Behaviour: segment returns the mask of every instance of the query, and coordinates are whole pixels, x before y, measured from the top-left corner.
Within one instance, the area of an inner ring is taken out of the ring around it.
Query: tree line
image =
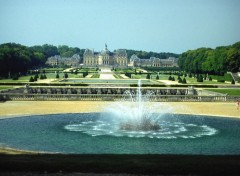
[[[139,58],[144,58],[157,57],[163,59],[170,57],[179,57],[179,67],[183,70],[187,72],[198,74],[204,73],[213,74],[223,75],[226,71],[230,71],[235,72],[240,71],[240,41],[234,44],[229,46],[224,46],[218,47],[214,49],[208,48],[201,48],[194,50],[190,50],[183,53],[179,55],[172,53],[161,53],[151,52],[132,50],[126,50],[129,58],[135,53]],[[20,74],[26,74],[28,70],[40,67],[45,65],[47,58],[55,55],[59,55],[63,57],[70,57],[75,54],[79,54],[82,59],[85,49],[80,49],[77,47],[70,47],[66,45],[55,46],[46,44],[42,45],[38,45],[29,47],[19,44],[13,43],[6,43],[0,45],[0,77],[13,77]]]
[[[159,53],[150,51],[150,52],[143,51],[133,50],[126,49],[127,55],[128,55],[128,59],[134,54],[138,56],[141,59],[149,59],[151,57],[156,57],[162,59],[166,59],[170,57],[174,57],[178,58],[179,56],[179,54],[171,53],[167,52],[163,52]]]
[[[198,74],[202,73],[205,74],[207,73],[210,74],[222,75],[228,71],[235,72],[240,71],[240,42],[238,42],[232,45],[217,47],[215,49],[207,48],[200,48],[193,50],[189,50],[183,53],[179,56],[179,60],[178,62],[180,69],[185,70],[186,72]]]
[[[0,79],[1,77],[5,78],[9,77],[13,78],[21,75],[25,75],[29,69],[32,69],[40,67],[45,65],[47,58],[56,55],[60,55],[63,57],[70,57],[75,54],[79,54],[81,58],[83,57],[84,49],[80,49],[76,47],[70,47],[65,45],[61,45],[57,47],[53,45],[43,44],[45,45],[39,45],[28,47],[20,44],[12,43],[6,43],[0,45]]]

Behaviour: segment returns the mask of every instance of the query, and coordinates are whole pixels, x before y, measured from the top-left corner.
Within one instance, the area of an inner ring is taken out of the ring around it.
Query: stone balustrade
[[[120,94],[66,94],[23,94],[25,93],[17,94],[4,93],[0,94],[0,101],[123,101],[126,95]],[[152,94],[154,95],[148,95],[148,101],[155,102],[234,102],[238,99],[240,99],[240,96],[211,96],[189,95],[156,95]],[[133,96],[133,100],[135,98],[134,94]],[[126,101],[129,100],[128,98]],[[145,96],[144,94],[143,97]]]

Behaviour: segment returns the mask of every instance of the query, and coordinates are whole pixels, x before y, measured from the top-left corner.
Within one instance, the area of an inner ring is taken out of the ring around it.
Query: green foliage
[[[126,74],[125,72],[125,76],[129,77],[130,79],[132,74],[127,72]]]
[[[157,73],[156,79],[159,80],[159,75]]]
[[[73,48],[65,45],[62,45],[58,46],[58,51],[60,55],[60,56],[65,57],[70,57],[77,53],[78,55],[80,53],[80,49],[78,48]]]
[[[126,50],[128,57],[129,58],[134,54],[136,54],[140,59],[144,59],[152,57],[156,57],[161,59],[165,59],[169,57],[176,57],[176,59],[179,55],[178,54],[170,53],[163,52],[161,53],[151,52],[153,51],[148,52],[144,51],[130,50]]]
[[[220,79],[218,80],[217,81],[217,82],[221,82],[224,83],[226,81],[221,79]]]
[[[66,73],[64,73],[64,78],[68,78],[68,74]]]
[[[146,79],[150,79],[151,77],[151,76],[148,72]]]
[[[44,74],[45,75],[41,74],[40,77],[40,79],[47,79],[47,76]]]
[[[203,76],[201,74],[197,76],[197,82],[203,82]]]
[[[182,83],[182,78],[180,76],[178,79],[178,83]]]
[[[99,78],[100,77],[100,74],[99,73],[94,73],[91,78]],[[114,74],[114,75],[116,75]],[[115,76],[114,77],[115,77]]]
[[[84,78],[85,77],[88,75],[88,72],[84,72],[82,73]]]
[[[44,77],[41,73],[40,78],[40,79],[44,79]]]
[[[175,81],[175,77],[172,77],[172,81]]]
[[[189,78],[192,78],[192,73],[189,73]]]
[[[201,48],[194,50],[190,50],[181,54],[179,57],[179,61],[178,63],[180,68],[188,72],[197,73],[206,73],[222,75],[225,71],[230,71],[234,72],[239,71],[240,65],[240,42],[238,42],[234,44],[229,46],[222,47],[218,47],[214,49],[208,48]]]
[[[14,74],[12,77],[12,80],[18,80],[19,77],[18,74]]]
[[[186,84],[187,82],[185,78],[185,76],[182,81],[183,84]]]
[[[231,84],[235,84],[234,78],[233,80],[232,78]]]
[[[205,90],[221,93],[231,95],[236,95],[240,96],[240,89],[231,89],[227,88],[229,89],[205,89]]]
[[[38,77],[37,73],[34,77],[34,81],[37,81]]]
[[[29,80],[29,82],[34,82],[34,78],[31,76]]]
[[[151,71],[178,71],[181,69],[178,67],[140,67],[143,68],[144,70]]]
[[[223,75],[211,75],[212,78],[217,80],[221,80],[219,79],[224,80],[231,82],[233,78],[232,78],[231,74],[227,74],[227,73]]]
[[[169,76],[168,80],[172,80],[172,78],[173,77]]]
[[[209,80],[210,81],[212,81],[212,77],[210,75]]]

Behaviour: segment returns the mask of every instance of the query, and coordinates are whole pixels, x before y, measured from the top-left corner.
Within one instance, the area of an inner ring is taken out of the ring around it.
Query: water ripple
[[[163,121],[159,122],[161,127],[161,129],[157,131],[132,131],[122,130],[120,129],[118,124],[113,122],[109,123],[108,121],[98,120],[96,121],[89,121],[83,122],[76,124],[71,124],[64,126],[64,129],[73,132],[81,132],[87,134],[91,136],[101,136],[105,135],[119,137],[123,136],[128,137],[135,138],[133,137],[139,138],[148,137],[146,138],[168,139],[177,139],[175,138],[192,139],[199,138],[205,136],[210,136],[214,135],[219,132],[216,129],[206,125],[200,125],[189,123],[171,122]]]

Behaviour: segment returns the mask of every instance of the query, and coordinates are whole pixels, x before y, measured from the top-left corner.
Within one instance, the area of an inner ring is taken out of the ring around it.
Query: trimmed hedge
[[[17,85],[22,86],[28,84],[31,86],[70,86],[68,85],[75,86],[88,86],[88,84],[80,83],[68,83],[70,82],[66,83],[36,83],[32,82],[34,83],[28,82],[1,82],[0,85],[15,85],[13,86]]]

